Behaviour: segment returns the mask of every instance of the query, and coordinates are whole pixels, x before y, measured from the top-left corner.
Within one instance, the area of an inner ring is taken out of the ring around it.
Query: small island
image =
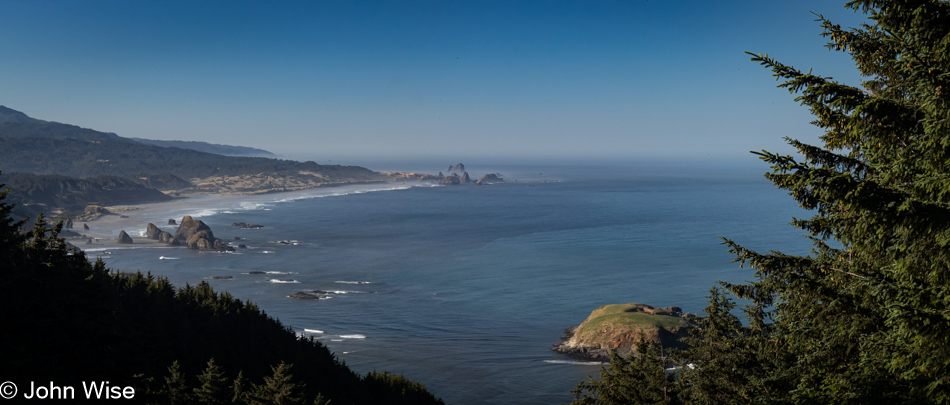
[[[655,308],[649,305],[637,303],[603,305],[593,311],[590,316],[577,327],[568,328],[560,343],[554,344],[552,350],[580,359],[596,361],[609,361],[611,349],[624,357],[637,350],[636,343],[642,338],[659,344],[664,348],[687,348],[679,339],[689,335],[689,330],[697,326],[690,320],[696,316],[684,312],[678,307]]]

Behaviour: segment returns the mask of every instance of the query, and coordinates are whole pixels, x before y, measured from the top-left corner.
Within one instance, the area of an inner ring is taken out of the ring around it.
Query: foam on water
[[[159,260],[178,260],[181,258],[175,257],[171,257],[161,256],[160,255]]]
[[[373,282],[367,281],[335,281],[335,283],[344,284],[370,284]]]
[[[272,206],[273,204],[262,203],[256,202],[241,202],[239,205],[241,209],[248,211],[261,209]]]
[[[213,216],[219,213],[220,211],[216,209],[203,209],[191,215],[194,218],[202,218],[206,217]]]
[[[324,332],[325,331],[313,329],[308,329],[306,328],[302,330],[307,333],[318,334],[323,334]]]
[[[347,334],[345,335],[339,335],[340,338],[347,339],[366,339],[366,336],[361,334]]]
[[[590,361],[568,360],[543,360],[544,363],[553,364],[558,364],[581,365],[601,365],[607,363],[596,361]]]
[[[299,281],[291,279],[268,279],[270,280],[266,280],[271,283],[284,284],[295,284],[300,283]]]

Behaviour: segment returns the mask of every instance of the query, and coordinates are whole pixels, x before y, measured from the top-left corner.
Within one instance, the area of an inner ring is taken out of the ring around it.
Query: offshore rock
[[[490,174],[486,174],[479,179],[475,184],[488,184],[499,183],[504,182],[503,178],[498,174],[492,173]]]
[[[264,226],[262,225],[250,223],[240,222],[233,222],[231,225],[234,227],[236,227],[244,229],[257,229],[264,228]]]
[[[233,250],[222,241],[214,236],[210,228],[200,220],[196,220],[189,216],[183,217],[179,226],[173,239],[174,243],[180,244],[192,249],[206,250],[227,251]]]
[[[444,185],[459,185],[460,183],[460,178],[457,174],[453,174],[451,175],[443,178],[439,183],[439,184]]]
[[[163,231],[156,226],[152,223],[148,223],[146,231],[146,238],[153,240],[160,240],[160,235]]]
[[[447,171],[449,173],[461,173],[465,171],[465,167],[462,163],[458,163],[458,164],[454,166],[450,165],[448,166]]]
[[[689,335],[689,330],[697,326],[691,321],[695,316],[683,312],[677,307],[657,308],[645,304],[629,303],[602,306],[593,311],[589,317],[576,328],[569,328],[562,338],[563,342],[554,344],[552,350],[586,360],[609,361],[610,350],[615,350],[621,357],[637,351],[636,345],[640,338],[657,343],[664,349],[676,348],[683,349],[687,347],[680,339]]]
[[[464,172],[460,179],[460,184],[468,184],[472,182],[472,181],[468,173],[469,172]]]
[[[203,231],[211,231],[210,227],[209,227],[201,221],[194,219],[189,215],[183,217],[177,230],[174,239],[183,245],[187,245],[187,241],[194,235]]]
[[[117,240],[119,244],[132,244],[133,242],[132,238],[123,230],[119,233]]]
[[[319,296],[301,291],[297,292],[289,295],[288,297],[298,299],[316,300],[319,299]]]
[[[177,221],[174,219],[168,219],[167,224],[170,225],[178,225]]]
[[[175,240],[173,235],[170,233],[166,231],[161,231],[159,235],[158,236],[158,240],[161,242],[174,245],[178,245],[177,241]]]

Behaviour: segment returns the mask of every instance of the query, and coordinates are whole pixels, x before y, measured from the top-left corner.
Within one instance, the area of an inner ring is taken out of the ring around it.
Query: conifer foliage
[[[824,133],[818,146],[787,139],[800,155],[793,156],[756,152],[773,170],[765,176],[815,215],[809,219],[795,219],[792,224],[807,232],[815,245],[809,256],[754,252],[731,240],[724,241],[739,263],[755,270],[755,280],[746,284],[723,284],[730,295],[748,300],[744,324],[728,311],[734,304],[725,292],[714,288],[703,326],[690,340],[693,348],[672,355],[682,367],[674,403],[855,403],[950,403],[950,2],[937,0],[849,1],[845,7],[867,14],[869,20],[859,28],[844,29],[819,15],[829,49],[850,54],[863,78],[860,88],[785,65],[766,55],[752,54],[752,60],[771,70],[783,88],[799,96],[795,99],[809,108]],[[613,367],[602,372],[602,379],[616,379],[627,371]],[[657,391],[664,388],[646,378],[629,383]],[[608,403],[595,394],[580,397],[577,403]]]

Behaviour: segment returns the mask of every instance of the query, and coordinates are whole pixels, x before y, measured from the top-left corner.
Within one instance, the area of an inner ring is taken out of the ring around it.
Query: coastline
[[[162,243],[145,237],[145,231],[149,222],[173,234],[179,225],[169,225],[167,220],[172,219],[179,223],[186,214],[198,219],[206,218],[220,213],[230,213],[266,209],[271,206],[303,199],[331,197],[336,197],[370,192],[404,190],[414,187],[429,187],[438,186],[429,182],[419,181],[401,181],[380,183],[353,183],[299,190],[253,194],[202,194],[178,198],[172,201],[104,207],[114,214],[108,214],[91,221],[75,221],[72,229],[64,230],[62,236],[72,245],[84,251],[96,251],[115,248],[174,248]],[[128,233],[133,240],[133,244],[122,244],[118,242],[118,236],[121,231]],[[89,238],[93,239],[91,245],[86,242]],[[89,230],[83,229],[83,225],[87,225]]]

